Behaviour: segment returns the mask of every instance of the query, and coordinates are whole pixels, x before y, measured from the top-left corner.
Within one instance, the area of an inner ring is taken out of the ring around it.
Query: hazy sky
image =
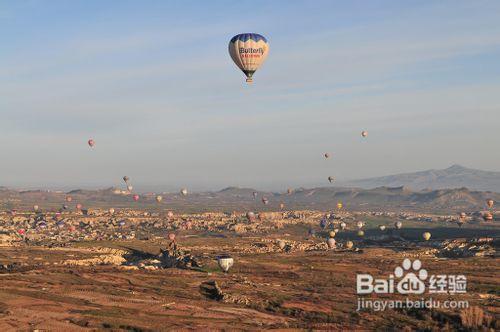
[[[329,174],[343,180],[450,166],[455,163],[474,168],[500,170],[499,136],[500,120],[500,1],[114,1],[0,0],[0,185],[27,186],[101,187],[120,184],[122,175],[129,175],[137,189],[145,190],[155,184],[174,191],[182,185],[194,190],[217,189],[231,185],[280,190],[290,187],[324,184]],[[253,31],[267,36],[271,48],[268,59],[254,77],[254,85],[248,85],[228,55],[227,43],[234,34]],[[86,143],[90,137],[97,142],[92,151]],[[359,132],[369,130],[369,137],[363,141]],[[328,161],[322,157],[324,151],[334,154]]]

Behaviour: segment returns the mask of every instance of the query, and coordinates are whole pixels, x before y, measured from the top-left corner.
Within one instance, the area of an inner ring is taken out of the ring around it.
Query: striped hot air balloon
[[[243,33],[235,36],[230,40],[228,48],[230,56],[235,63],[243,72],[247,77],[246,81],[249,83],[253,82],[252,77],[256,70],[260,67],[267,57],[269,50],[269,45],[267,39],[260,34],[252,33]]]

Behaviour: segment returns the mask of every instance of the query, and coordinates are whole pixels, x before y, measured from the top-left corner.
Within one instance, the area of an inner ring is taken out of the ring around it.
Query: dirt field
[[[139,258],[157,254],[169,244],[167,240],[88,241],[72,243],[65,247],[30,246],[22,244],[0,248],[0,262],[4,267],[0,272],[0,330],[45,331],[112,330],[155,331],[179,329],[215,329],[238,330],[279,329],[380,330],[409,328],[426,330],[439,329],[465,329],[460,314],[463,309],[388,309],[381,313],[374,310],[357,311],[356,273],[369,273],[375,276],[386,277],[407,257],[414,259],[418,257],[429,274],[464,274],[467,278],[467,294],[433,295],[432,299],[469,301],[469,306],[478,306],[483,313],[485,323],[491,328],[498,328],[500,281],[500,259],[496,257],[446,258],[427,253],[442,240],[424,243],[416,238],[424,229],[410,223],[404,233],[409,240],[403,246],[400,241],[378,244],[369,240],[369,234],[376,232],[376,220],[369,225],[365,239],[357,239],[354,232],[339,233],[337,240],[339,244],[354,239],[354,249],[280,251],[275,244],[278,239],[292,243],[299,243],[307,248],[324,243],[326,232],[319,231],[315,238],[306,238],[307,228],[296,226],[265,234],[251,234],[239,235],[229,232],[214,233],[180,232],[177,237],[177,244],[197,258],[202,267],[189,269],[170,268],[164,269],[148,269],[126,264]],[[433,228],[438,238],[448,235],[496,235],[496,229],[484,229],[479,226],[460,232],[457,227]],[[230,253],[236,262],[227,275],[220,271],[215,258],[220,253]],[[225,295],[223,299],[212,298],[209,293],[214,280]],[[395,299],[399,296],[379,295],[370,298]],[[96,257],[106,257],[104,265],[93,261]]]

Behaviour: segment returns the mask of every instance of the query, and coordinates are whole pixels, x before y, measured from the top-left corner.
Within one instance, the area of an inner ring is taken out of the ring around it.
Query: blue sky
[[[344,180],[450,166],[455,163],[487,170],[500,170],[497,133],[500,123],[500,2],[496,1],[70,1],[0,1],[0,131],[2,135],[0,173],[0,184],[21,187],[101,187],[120,184],[121,176],[128,174],[138,189],[160,188],[174,191],[183,185],[195,190],[216,189],[231,185],[271,189],[324,184],[328,175]],[[233,35],[243,32],[258,32],[269,38],[270,54],[250,87],[227,53],[227,43]],[[85,142],[92,137],[97,145],[90,151]],[[334,155],[326,162],[321,155],[327,151]],[[362,141],[360,131],[368,130],[369,138]]]

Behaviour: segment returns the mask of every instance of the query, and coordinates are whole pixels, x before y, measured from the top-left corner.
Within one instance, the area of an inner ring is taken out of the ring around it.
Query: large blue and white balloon
[[[269,50],[269,45],[266,38],[260,34],[252,33],[245,33],[243,34],[238,34],[231,39],[229,43],[229,53],[232,59],[235,63],[243,72],[247,77],[246,81],[249,83],[253,82],[252,77],[256,70],[260,67],[267,57]]]

